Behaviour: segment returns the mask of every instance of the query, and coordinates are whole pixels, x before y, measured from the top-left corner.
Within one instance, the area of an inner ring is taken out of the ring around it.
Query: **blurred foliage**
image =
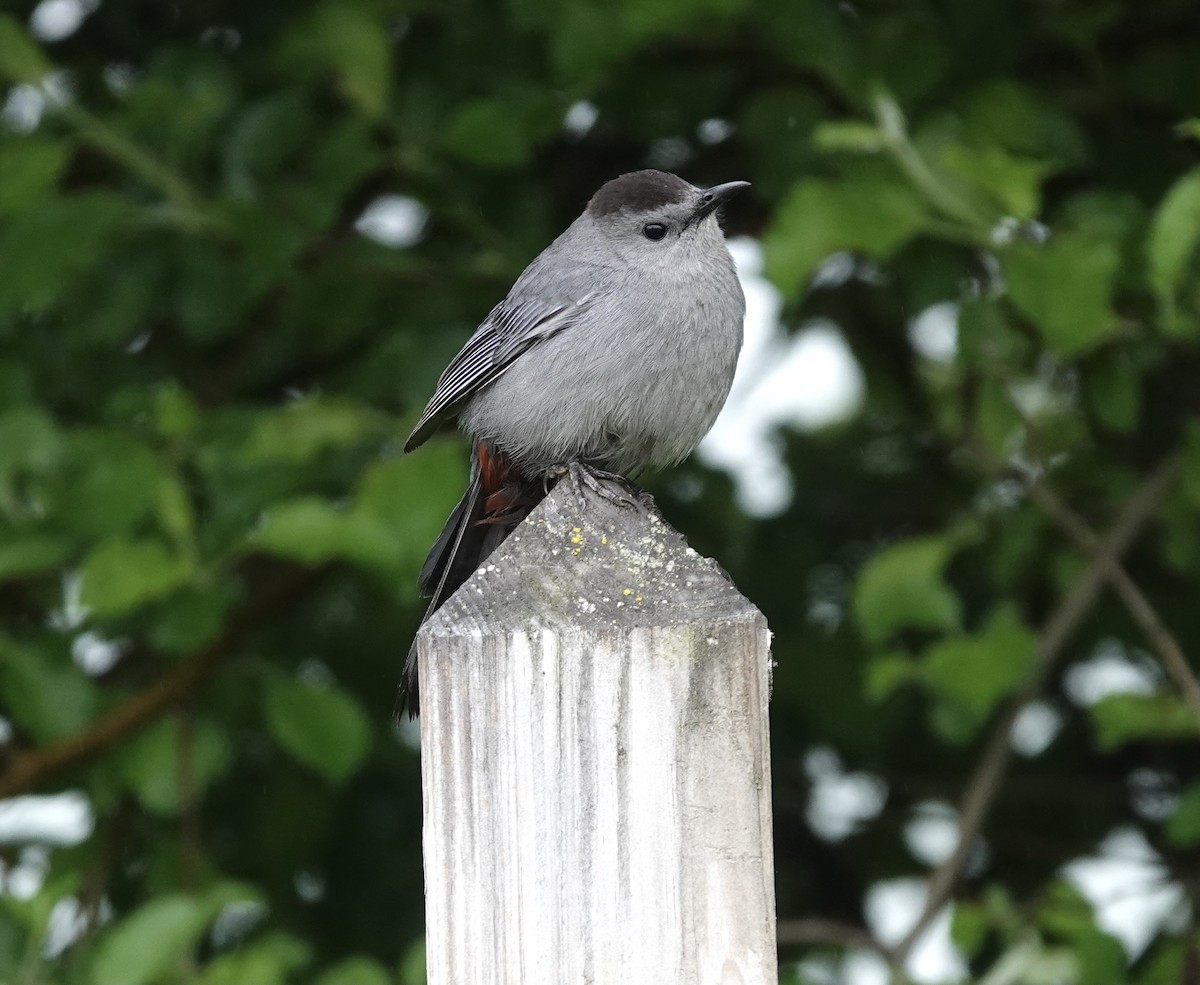
[[[412,731],[389,720],[400,663],[421,612],[415,570],[465,480],[464,449],[449,439],[402,459],[398,446],[446,360],[521,270],[609,176],[650,164],[704,183],[748,177],[755,189],[730,212],[730,233],[760,236],[789,330],[820,317],[838,324],[865,375],[865,401],[851,419],[816,433],[783,436],[796,494],[781,516],[755,520],[739,513],[730,481],[693,462],[653,482],[668,517],[728,569],[775,630],[774,759],[780,921],[814,916],[861,927],[865,894],[882,880],[928,873],[903,836],[921,804],[958,801],[981,749],[1026,693],[1037,693],[1062,725],[1046,749],[1015,758],[954,895],[953,936],[973,974],[1009,981],[1174,983],[1196,960],[1196,930],[1186,905],[1136,955],[1126,955],[1061,871],[1115,830],[1136,831],[1162,855],[1162,878],[1195,893],[1200,800],[1197,718],[1116,596],[1106,591],[1047,657],[1047,622],[1088,571],[1087,553],[1028,492],[1040,480],[1101,536],[1156,467],[1178,455],[1179,479],[1127,554],[1127,573],[1188,653],[1200,637],[1200,11],[1192,0],[624,0],[151,2],[147,0],[14,0],[0,17],[0,697],[7,729],[0,795],[83,790],[96,822],[83,843],[48,849],[17,840],[3,849],[0,982],[378,983],[423,981],[419,764]],[[808,819],[813,748],[887,784],[885,809],[841,840],[818,836]],[[1065,684],[1099,646],[1123,653],[1151,687],[1082,703]],[[359,216],[385,194],[414,198],[425,210],[417,241],[389,247],[360,233]],[[911,341],[915,317],[938,303],[957,311],[957,349],[934,359]],[[783,937],[784,980],[805,982],[841,945],[790,943]]]

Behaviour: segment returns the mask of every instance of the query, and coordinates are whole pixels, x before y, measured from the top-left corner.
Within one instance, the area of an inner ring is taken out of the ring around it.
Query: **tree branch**
[[[298,596],[318,578],[320,571],[292,569],[233,613],[222,632],[207,645],[184,659],[161,678],[75,733],[42,747],[14,754],[0,775],[0,800],[34,789],[52,775],[94,758],[197,690],[222,661],[240,649],[265,618]]]
[[[886,946],[880,942],[866,929],[836,921],[817,918],[805,918],[779,921],[777,925],[777,941],[780,946],[825,944],[871,951],[887,959],[891,957]]]
[[[132,828],[138,808],[132,796],[127,793],[121,796],[106,823],[99,830],[98,847],[85,871],[79,893],[80,917],[81,927],[80,932],[70,944],[70,951],[79,954],[97,926],[101,903],[107,893],[112,874],[119,864],[120,856]]]
[[[179,730],[176,749],[178,782],[180,798],[179,827],[180,861],[180,887],[186,894],[198,891],[203,860],[203,836],[195,769],[195,718],[193,705],[189,702],[183,706],[178,717]]]
[[[1159,659],[1166,672],[1193,710],[1200,714],[1200,685],[1178,641],[1163,622],[1155,609],[1120,563],[1113,565],[1109,575],[1109,581]],[[1039,479],[1028,488],[1029,495],[1085,553],[1094,556],[1099,549],[1099,539],[1078,514],[1074,513],[1044,481]]]
[[[1164,500],[1177,476],[1177,461],[1171,457],[1159,465],[1127,501],[1107,534],[1097,541],[1090,563],[1051,615],[1038,635],[1035,667],[1029,680],[1001,715],[966,786],[959,806],[958,837],[954,850],[932,873],[924,906],[906,937],[894,948],[893,955],[897,963],[904,960],[949,899],[1001,787],[1011,756],[1010,731],[1020,711],[1038,695],[1052,666],[1097,599],[1103,586]]]
[[[1156,654],[1168,675],[1194,711],[1200,714],[1200,686],[1180,645],[1138,586],[1118,561],[1110,570],[1109,581]],[[1095,556],[1100,546],[1096,535],[1079,515],[1072,511],[1039,474],[1028,484],[1027,493],[1075,543],[1086,555]],[[1029,434],[1038,435],[1037,425],[1023,411],[1019,400],[1014,397],[1010,380],[1005,379],[1005,388],[1011,406],[1021,419]],[[1178,470],[1178,460],[1172,457],[1166,460],[1161,467],[1176,476]],[[983,450],[984,457],[997,461],[995,456]]]

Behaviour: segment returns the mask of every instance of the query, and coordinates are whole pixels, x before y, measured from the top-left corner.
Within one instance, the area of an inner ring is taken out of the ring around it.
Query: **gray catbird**
[[[742,338],[745,301],[715,211],[748,183],[741,180],[700,189],[668,172],[644,170],[617,177],[599,188],[580,217],[530,264],[442,373],[433,395],[404,447],[407,452],[419,446],[444,422],[455,419],[473,443],[471,483],[432,548],[419,576],[422,593],[432,598],[426,617],[448,598],[544,496],[549,484],[569,466],[625,478],[647,467],[675,464],[687,456],[709,430],[728,395]],[[406,662],[398,709],[417,713],[417,673],[414,644]]]

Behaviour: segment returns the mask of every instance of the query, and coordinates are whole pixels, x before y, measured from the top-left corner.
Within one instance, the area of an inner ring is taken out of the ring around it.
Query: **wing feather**
[[[514,300],[512,295],[496,306],[439,377],[434,393],[404,446],[407,453],[419,446],[446,420],[453,417],[463,402],[502,373],[512,362],[530,347],[570,326],[595,302],[597,295],[589,292],[576,300],[532,298]]]

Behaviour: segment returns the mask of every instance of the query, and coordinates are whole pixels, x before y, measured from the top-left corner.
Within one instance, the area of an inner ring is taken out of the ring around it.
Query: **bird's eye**
[[[648,223],[642,228],[643,235],[648,239],[655,241],[663,239],[667,231],[667,227],[661,223]]]

